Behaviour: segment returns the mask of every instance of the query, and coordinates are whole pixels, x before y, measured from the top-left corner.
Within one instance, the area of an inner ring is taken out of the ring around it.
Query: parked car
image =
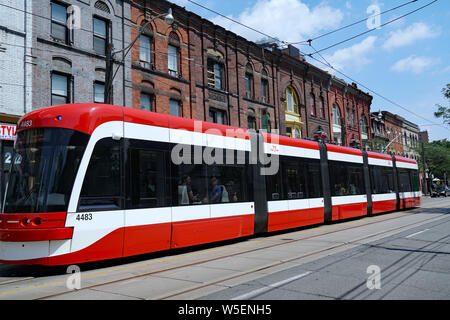
[[[431,193],[431,197],[438,197],[442,196],[445,197],[450,196],[450,188],[447,186],[439,185],[434,188],[433,189]]]

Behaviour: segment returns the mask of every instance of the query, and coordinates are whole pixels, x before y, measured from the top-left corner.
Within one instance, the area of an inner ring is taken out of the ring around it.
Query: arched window
[[[292,87],[288,86],[286,89],[286,111],[289,112],[297,114],[299,114],[298,105],[298,97],[295,91]]]
[[[341,117],[340,110],[337,104],[333,104],[332,115],[332,120],[334,125],[342,126],[341,125]]]
[[[315,98],[314,94],[311,93],[310,96],[310,101],[311,115],[316,116],[316,109]]]
[[[172,76],[178,77],[179,73],[179,62],[180,58],[179,49],[180,43],[178,35],[174,32],[171,32],[169,36],[168,55],[168,73]]]
[[[207,52],[208,56],[207,63],[208,85],[210,87],[223,90],[225,87],[224,57],[221,53],[217,51],[212,49],[208,49]]]
[[[149,23],[148,25],[146,20],[142,21],[141,26],[143,26],[147,24],[145,28],[143,33],[139,36],[139,55],[140,65],[141,67],[149,69],[151,67],[152,63],[152,58],[153,38],[149,35],[152,34],[152,30],[150,25]]]
[[[94,5],[95,8],[105,12],[109,14],[110,14],[110,10],[108,6],[105,2],[101,1],[97,1]]]
[[[367,135],[368,133],[368,127],[366,119],[364,115],[362,115],[360,121],[361,133]]]
[[[261,75],[261,94],[262,102],[264,103],[268,103],[269,101],[269,88],[268,75],[266,70],[264,69],[263,68]]]
[[[253,81],[253,69],[250,63],[248,63],[245,70],[245,83],[246,93],[246,97],[252,99],[254,98]]]
[[[334,103],[332,108],[332,112],[333,132],[333,141],[338,144],[342,146],[342,132],[341,119],[341,115],[339,107],[336,103]]]
[[[325,109],[324,98],[321,96],[319,100],[320,106],[319,105],[320,109],[320,117],[324,119],[325,117]]]

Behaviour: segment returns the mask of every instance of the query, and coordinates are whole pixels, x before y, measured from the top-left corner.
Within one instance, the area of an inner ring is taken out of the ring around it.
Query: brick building
[[[129,3],[120,1],[91,1],[69,0],[59,1],[51,0],[49,1],[33,1],[33,53],[32,57],[33,67],[33,78],[32,82],[33,92],[32,104],[34,109],[55,104],[85,102],[104,102],[105,69],[106,47],[108,43],[112,43],[115,51],[124,48],[128,45],[130,24],[129,17]],[[131,89],[127,88],[125,79],[130,79],[130,59],[127,55],[116,76],[113,83],[113,103],[119,105],[131,105]],[[114,70],[118,68],[121,54],[117,54]]]
[[[351,119],[349,123],[344,122],[345,139],[336,142],[349,146],[360,147],[370,138],[370,106],[372,97],[357,88],[333,77],[328,73],[308,63],[295,47],[290,46],[282,51],[274,42],[256,44],[241,37],[170,2],[137,0],[132,3],[130,18],[133,24],[140,26],[172,8],[175,21],[170,27],[161,19],[154,19],[139,37],[132,50],[132,107],[246,128],[261,129],[279,129],[280,133],[295,137],[305,137],[312,138],[319,135],[333,141],[332,128],[333,113],[331,106],[335,103],[339,104],[343,119]],[[138,35],[138,29],[131,29],[131,40]]]
[[[383,113],[380,111],[371,113],[371,151],[382,152],[387,145],[389,144],[389,140],[387,135],[385,122]]]
[[[32,26],[33,34],[28,40],[33,54],[25,55],[29,61],[29,100],[17,117],[30,110],[56,104],[82,102],[104,102],[106,62],[106,48],[111,42],[117,52],[114,56],[113,104],[143,109],[190,118],[248,128],[273,130],[278,129],[280,133],[296,137],[311,138],[318,136],[346,145],[360,147],[367,135],[365,131],[371,99],[368,95],[308,63],[295,47],[290,46],[282,50],[275,44],[258,44],[247,40],[183,8],[165,0],[106,1],[51,0],[42,2],[30,2],[29,12],[33,12]],[[339,104],[339,119],[344,119],[341,134],[343,139],[334,138],[337,128],[333,131],[333,107]],[[175,24],[169,25],[155,16],[168,12],[170,7],[173,11]],[[70,25],[75,13],[80,18],[78,26]],[[128,46],[136,37],[136,41],[127,55]],[[139,28],[147,24],[143,33],[139,35]]]
[[[370,117],[370,107],[372,100],[372,96],[359,90],[356,84],[349,85],[343,80],[333,77],[330,84],[330,89],[328,92],[330,106],[332,135],[331,136],[333,142],[341,145],[359,148],[368,149],[371,136]]]
[[[419,160],[419,126],[416,124],[409,121],[402,117],[402,132],[403,152],[403,156],[413,159]]]
[[[273,75],[274,70],[273,63],[276,57],[270,50],[265,50],[256,44],[247,40],[171,3],[164,1],[135,1],[131,9],[131,21],[138,25],[142,25],[156,16],[172,8],[175,22],[170,26],[160,19],[155,19],[139,38],[132,50],[132,83],[133,93],[132,106],[157,112],[240,127],[259,129],[279,128],[279,116],[275,106],[276,98],[276,80]],[[138,34],[138,30],[132,30],[131,35],[132,40]]]
[[[403,123],[402,118],[395,114],[393,114],[387,111],[381,111],[385,121],[386,134],[390,144],[386,152],[390,154],[395,155],[403,156],[404,154],[403,141],[402,136],[403,138]]]
[[[303,56],[300,55],[298,49],[290,46],[287,49],[282,51],[279,57],[279,67],[277,68],[279,93],[281,98],[281,103],[280,110],[285,112],[285,116],[280,116],[281,122],[281,133],[285,133],[293,137],[299,137],[296,130],[300,129],[301,137],[313,138],[316,134],[328,139],[330,135],[330,117],[328,99],[328,92],[331,75],[324,71],[306,62]],[[290,102],[296,100],[298,101],[292,107]]]

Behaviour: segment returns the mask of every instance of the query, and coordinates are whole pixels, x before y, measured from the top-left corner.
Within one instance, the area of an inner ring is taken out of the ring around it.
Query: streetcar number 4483
[[[92,214],[90,213],[86,213],[88,214],[78,214],[76,218],[76,220],[80,221],[81,220],[83,221],[92,220]]]

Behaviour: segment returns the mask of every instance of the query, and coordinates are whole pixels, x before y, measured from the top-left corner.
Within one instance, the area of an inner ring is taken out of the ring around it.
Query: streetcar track
[[[419,224],[426,221],[433,220],[438,220],[441,218],[433,218],[424,220],[419,223],[414,223],[403,226],[374,234],[355,240],[350,241],[342,242],[334,246],[311,252],[285,260],[280,261],[276,263],[253,270],[240,274],[231,276],[225,279],[222,279],[207,283],[197,287],[174,293],[156,298],[155,300],[160,300],[167,299],[187,293],[209,286],[225,281],[240,277],[249,274],[266,269],[270,268],[290,262],[308,257],[313,255],[322,253],[328,251],[351,244],[358,244],[358,242],[369,238],[376,237],[382,234],[387,233],[410,226],[410,225]]]
[[[202,264],[213,261],[240,255],[247,253],[275,247],[287,244],[319,237],[335,233],[349,230],[398,219],[405,217],[409,217],[412,215],[399,215],[399,216],[349,227],[342,229],[329,231],[309,236],[273,244],[259,248],[255,248],[221,256],[172,267],[114,280],[93,285],[81,288],[77,292],[131,280],[154,275],[183,268]],[[239,273],[229,277],[202,284],[198,286],[164,296],[157,297],[157,299],[165,299],[193,291],[225,281],[244,276],[256,272],[260,271],[303,258],[313,255],[328,251],[351,244],[354,244],[360,241],[411,226],[425,223],[429,221],[443,219],[442,215],[404,225],[391,229],[363,237],[355,240],[343,242],[336,245],[284,260],[248,271],[243,273]],[[64,295],[73,291],[65,291],[65,292],[49,295],[37,298],[37,300],[52,298]],[[416,211],[422,209],[431,209],[434,207],[422,208],[411,209],[410,212]],[[216,249],[212,249],[205,252],[200,252],[197,254],[204,254],[213,251],[219,251]],[[268,239],[257,240],[263,242],[275,239],[273,236]],[[256,242],[247,242],[244,244],[238,244],[237,246],[254,244]],[[158,263],[167,261],[167,259],[156,261],[150,264]],[[84,278],[91,277],[93,275],[88,275]],[[286,235],[278,235],[278,238]],[[289,232],[294,232],[291,230],[285,230]],[[123,270],[129,269],[126,266]],[[116,269],[115,271],[122,271]],[[313,231],[314,229],[309,229]]]

